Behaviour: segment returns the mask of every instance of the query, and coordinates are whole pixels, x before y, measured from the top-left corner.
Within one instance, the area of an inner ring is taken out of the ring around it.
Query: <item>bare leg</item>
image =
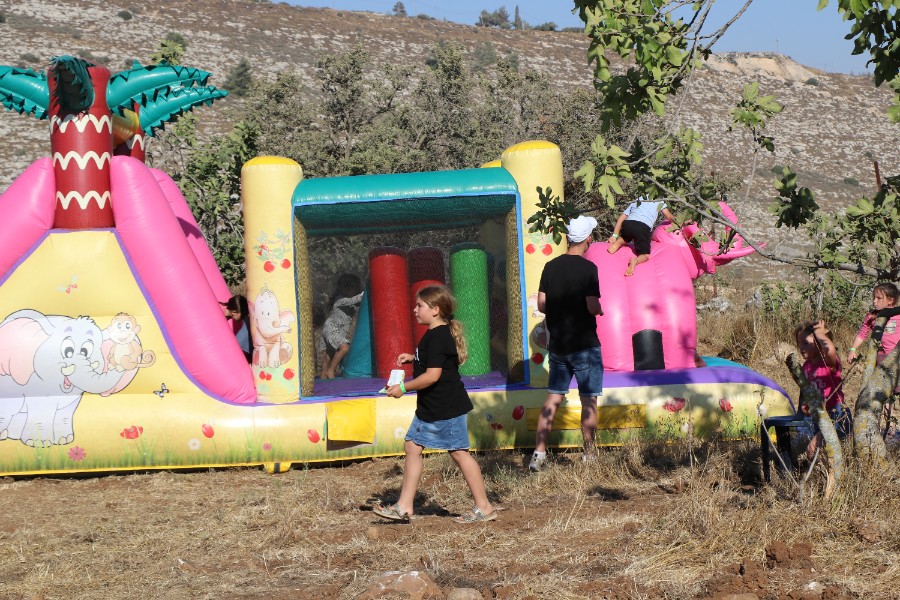
[[[334,378],[335,374],[343,359],[349,351],[351,345],[344,343],[339,347],[330,361],[325,378],[330,379]]]
[[[547,443],[552,427],[552,423],[556,412],[565,397],[561,394],[550,393],[546,399],[538,419],[536,437],[535,452],[545,452]]]
[[[634,272],[636,265],[649,261],[650,255],[648,254],[643,254],[635,257],[630,260],[628,267],[625,272],[625,276],[631,276]]]
[[[487,515],[495,510],[487,498],[485,485],[480,466],[468,450],[457,450],[449,453],[459,467],[472,494],[475,505],[483,514]]]
[[[423,469],[423,452],[424,448],[411,441],[407,440],[404,447],[405,451],[405,456],[403,476],[400,497],[396,505],[400,514],[404,513],[413,514],[414,502],[415,496],[420,480]]]
[[[595,438],[598,421],[597,396],[586,397],[581,395],[582,412],[581,417],[581,425],[584,442],[583,441],[585,455],[593,455],[595,448]]]
[[[613,254],[619,250],[626,242],[620,235],[612,244],[609,245],[608,250],[607,248],[608,253]]]

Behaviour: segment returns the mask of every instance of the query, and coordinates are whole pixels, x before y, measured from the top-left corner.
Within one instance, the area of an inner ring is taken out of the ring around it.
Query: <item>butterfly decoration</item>
[[[78,281],[77,275],[73,275],[69,284],[67,285],[57,286],[57,291],[63,292],[67,294],[71,294],[74,290],[78,288],[77,280]]]
[[[169,392],[169,391],[164,383],[161,384],[161,389],[157,390],[155,390],[152,392],[158,396],[158,397],[163,398],[165,394]]]

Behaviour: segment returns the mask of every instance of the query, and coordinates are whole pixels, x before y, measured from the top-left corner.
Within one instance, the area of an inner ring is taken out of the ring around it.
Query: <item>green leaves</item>
[[[552,188],[548,187],[544,190],[539,185],[536,189],[538,193],[538,210],[526,221],[529,226],[529,232],[539,232],[551,235],[556,244],[560,243],[563,235],[567,233],[567,225],[571,219],[577,216],[580,212],[573,204],[561,200],[559,196],[553,196]]]
[[[6,108],[22,114],[32,114],[38,119],[44,119],[48,117],[49,103],[49,93],[46,75],[29,69],[19,69],[7,66],[0,66],[0,102]]]
[[[56,88],[55,93],[59,100],[60,106],[69,112],[78,112],[85,111],[93,105],[95,97],[95,91],[88,71],[89,63],[77,57],[63,55],[52,57],[50,66],[51,76],[55,79]]]
[[[227,95],[227,91],[217,89],[213,85],[204,87],[175,89],[171,92],[159,95],[155,98],[144,103],[139,114],[141,127],[146,134],[152,137],[156,131],[185,113],[200,105],[211,105],[214,100],[222,98]]]
[[[736,126],[742,126],[748,130],[758,147],[774,153],[774,139],[761,133],[766,126],[768,119],[782,111],[784,107],[775,100],[774,95],[759,96],[759,83],[753,82],[743,88],[740,101],[730,112],[732,119],[732,124],[729,128],[729,132]]]
[[[107,101],[110,109],[114,111],[124,108],[131,109],[133,103],[144,105],[149,102],[160,102],[160,96],[165,96],[175,91],[191,87],[195,85],[204,86],[211,73],[195,68],[165,64],[160,64],[145,66],[135,63],[134,68],[117,73],[110,78],[107,95]]]
[[[616,196],[623,194],[619,179],[632,177],[630,166],[626,160],[631,155],[617,145],[607,145],[603,136],[598,135],[591,146],[592,159],[585,162],[581,168],[575,173],[575,177],[583,181],[586,192],[594,188],[609,207],[614,206]]]
[[[819,209],[812,192],[806,187],[797,188],[797,175],[786,165],[781,171],[782,175],[780,180],[774,185],[779,195],[768,208],[769,212],[777,216],[776,226],[780,228],[784,225],[795,229],[808,222]]]

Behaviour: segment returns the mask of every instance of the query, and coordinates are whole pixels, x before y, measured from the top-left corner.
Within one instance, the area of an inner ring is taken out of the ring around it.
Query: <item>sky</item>
[[[868,71],[865,58],[851,55],[852,43],[842,38],[849,30],[849,24],[841,19],[834,0],[822,11],[816,12],[817,0],[755,0],[743,16],[714,47],[714,52],[738,51],[779,52],[806,66],[833,72],[862,74]],[[553,22],[560,28],[582,26],[581,21],[570,11],[573,4],[563,0],[407,0],[402,0],[408,15],[426,14],[436,18],[466,24],[475,24],[482,10],[494,11],[504,5],[512,18],[517,5],[522,19],[531,25]],[[397,0],[289,0],[290,5],[331,8],[338,10],[361,10],[390,14]],[[724,23],[744,4],[743,0],[718,0],[711,15],[713,25]]]

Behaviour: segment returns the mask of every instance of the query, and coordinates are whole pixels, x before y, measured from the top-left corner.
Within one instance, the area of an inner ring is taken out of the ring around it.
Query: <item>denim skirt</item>
[[[470,446],[467,425],[467,413],[454,418],[432,422],[422,421],[415,416],[406,435],[405,439],[425,448],[451,451],[464,449],[468,450]]]

